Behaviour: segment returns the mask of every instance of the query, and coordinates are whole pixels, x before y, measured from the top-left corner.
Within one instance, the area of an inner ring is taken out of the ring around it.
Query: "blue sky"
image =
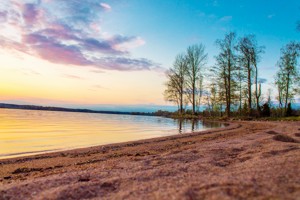
[[[231,31],[237,32],[238,38],[248,34],[255,34],[259,45],[265,46],[265,52],[262,56],[260,67],[260,76],[267,79],[269,84],[273,83],[273,76],[276,70],[276,64],[280,55],[280,48],[291,40],[300,40],[300,33],[296,29],[296,24],[300,17],[300,2],[295,0],[287,1],[253,0],[255,1],[215,0],[164,1],[154,0],[150,1],[144,0],[132,0],[125,3],[121,1],[114,2],[116,7],[111,16],[107,16],[107,23],[103,23],[105,28],[118,32],[122,31],[126,34],[138,34],[146,41],[146,45],[132,52],[137,56],[146,56],[166,68],[171,66],[176,54],[185,51],[186,47],[192,44],[199,43],[204,44],[209,55],[209,60],[207,67],[214,65],[214,57],[218,52],[215,43],[216,39],[223,38],[223,35]],[[269,85],[265,87],[273,87]]]
[[[204,43],[209,58],[207,68],[214,65],[214,57],[219,52],[214,42],[229,32],[234,30],[240,38],[246,34],[255,34],[259,44],[266,47],[260,63],[260,77],[268,80],[263,89],[274,88],[272,84],[281,47],[290,41],[300,39],[300,33],[296,29],[296,24],[300,17],[300,2],[295,0],[286,1],[256,0],[251,1],[215,0],[114,0],[107,1],[97,0],[71,0],[67,1],[57,0],[8,0],[0,3],[0,43],[1,64],[4,78],[0,91],[3,95],[2,101],[11,102],[21,101],[30,103],[57,104],[109,104],[120,105],[134,104],[167,105],[162,96],[165,80],[164,71],[172,66],[175,56],[179,53],[184,52],[189,45],[200,43]],[[25,88],[28,92],[21,91],[16,88],[28,82],[33,82]],[[81,101],[72,101],[79,96],[85,96]],[[73,94],[65,95],[71,89]],[[125,90],[132,91],[125,94]]]

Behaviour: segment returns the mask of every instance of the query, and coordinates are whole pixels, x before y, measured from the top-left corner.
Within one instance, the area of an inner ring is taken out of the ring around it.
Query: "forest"
[[[262,94],[262,87],[263,81],[260,77],[260,62],[263,58],[266,48],[258,43],[255,35],[246,35],[242,37],[238,37],[236,33],[230,32],[221,39],[216,40],[215,44],[218,49],[218,54],[214,56],[215,64],[212,66],[207,66],[208,55],[203,44],[197,44],[189,46],[184,53],[181,53],[176,56],[173,66],[166,72],[167,80],[165,87],[164,96],[165,100],[173,103],[178,106],[178,111],[175,113],[179,116],[192,115],[202,115],[206,117],[284,117],[297,115],[296,111],[291,109],[294,102],[294,97],[300,93],[300,72],[298,62],[300,54],[300,43],[296,41],[292,41],[285,45],[280,50],[280,56],[274,69],[276,72],[273,82],[274,87],[266,92],[266,94]]]

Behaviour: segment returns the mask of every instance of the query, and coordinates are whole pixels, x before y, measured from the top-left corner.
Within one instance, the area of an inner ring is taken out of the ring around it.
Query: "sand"
[[[188,134],[102,146],[74,150],[19,158],[0,160],[0,199],[146,199],[261,199],[300,199],[300,122],[230,122],[229,126],[225,128],[215,129],[199,133]]]

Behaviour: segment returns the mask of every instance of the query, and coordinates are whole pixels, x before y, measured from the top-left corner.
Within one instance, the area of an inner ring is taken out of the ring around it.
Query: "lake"
[[[143,139],[166,136],[206,130],[211,128],[222,127],[223,125],[219,123],[204,123],[200,121],[185,120],[181,121],[167,118],[148,116],[120,115],[110,114],[80,113],[68,112],[42,111],[4,109],[0,109],[0,159],[7,158],[64,150],[85,147]]]

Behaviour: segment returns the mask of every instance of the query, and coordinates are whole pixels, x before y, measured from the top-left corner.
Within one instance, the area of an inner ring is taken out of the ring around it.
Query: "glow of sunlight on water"
[[[223,126],[217,123],[212,123],[204,124],[200,121],[195,122],[187,121],[180,122],[176,120],[166,118],[147,116],[119,115],[103,114],[44,111],[19,110],[9,109],[0,109],[0,159],[34,154],[45,152],[63,150],[84,147],[114,143],[165,136],[208,129]]]

